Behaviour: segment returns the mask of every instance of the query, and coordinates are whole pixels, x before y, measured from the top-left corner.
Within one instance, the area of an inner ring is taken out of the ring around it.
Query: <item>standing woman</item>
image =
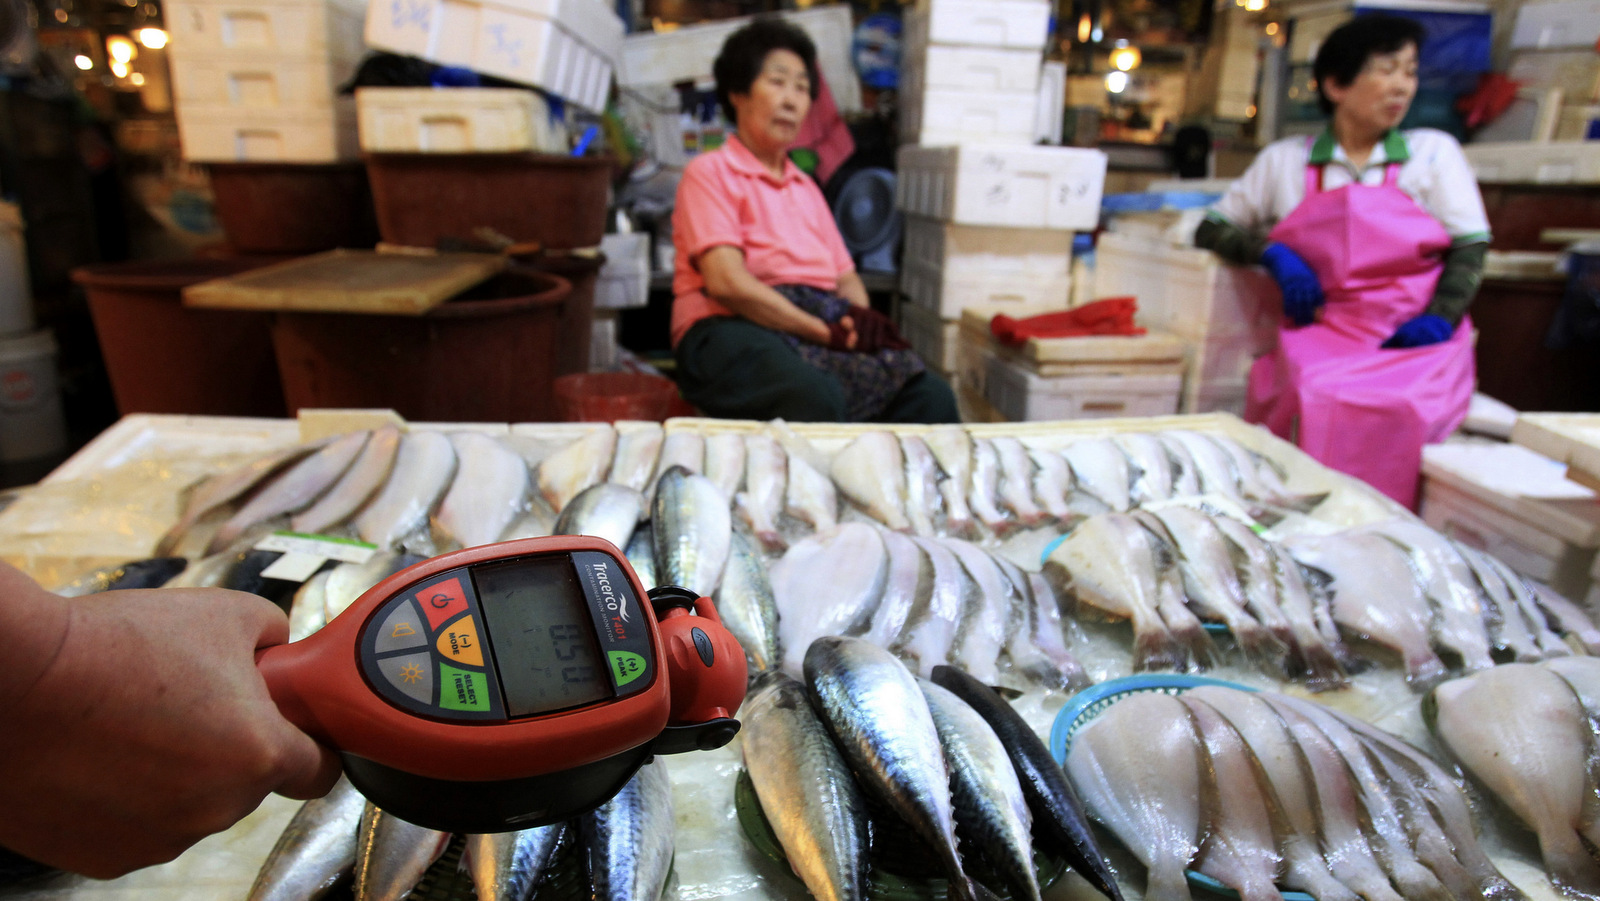
[[[1465,313],[1478,288],[1489,239],[1487,218],[1476,180],[1457,141],[1434,129],[1397,130],[1416,92],[1421,26],[1406,18],[1371,13],[1357,18],[1329,34],[1313,62],[1320,103],[1330,127],[1314,140],[1294,136],[1269,145],[1206,217],[1194,242],[1238,264],[1262,263],[1282,290],[1284,316],[1277,349],[1255,361],[1250,373],[1246,418],[1295,443],[1318,461],[1368,482],[1407,507],[1414,507],[1423,444],[1444,440],[1465,418],[1475,379],[1472,330]]]
[[[804,31],[778,18],[760,18],[729,36],[713,66],[719,103],[737,129],[722,148],[699,156],[687,166],[679,186],[673,218],[675,257],[672,339],[684,398],[707,413],[719,417],[816,421],[959,422],[951,388],[923,365],[887,318],[873,310],[820,189],[787,156],[819,90],[814,46]]]

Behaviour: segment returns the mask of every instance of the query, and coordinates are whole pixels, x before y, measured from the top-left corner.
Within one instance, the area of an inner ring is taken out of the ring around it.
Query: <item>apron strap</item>
[[[1402,165],[1398,162],[1391,162],[1386,164],[1385,169],[1385,174],[1384,185],[1390,187],[1397,187],[1399,172]]]
[[[1304,192],[1307,197],[1322,193],[1325,165],[1307,165],[1305,175],[1305,183]]]

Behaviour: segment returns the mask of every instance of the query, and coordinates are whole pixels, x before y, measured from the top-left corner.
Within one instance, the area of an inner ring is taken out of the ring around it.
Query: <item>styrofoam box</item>
[[[712,64],[728,36],[751,21],[752,17],[748,16],[677,28],[669,32],[632,34],[622,41],[621,62],[617,77],[618,83],[625,86],[673,84],[688,81],[708,81],[713,77]],[[789,11],[781,14],[783,18],[806,31],[816,46],[818,68],[841,112],[855,112],[862,109],[860,82],[852,60],[854,26],[850,6],[846,4],[833,4],[800,11]]]
[[[1042,64],[1036,110],[1035,143],[1058,145],[1063,141],[1067,70],[1065,63],[1057,61],[1049,61]]]
[[[900,138],[902,143],[931,146],[950,145],[975,141],[1022,145],[1031,144],[1037,121],[1037,91],[975,90],[928,86],[923,82],[924,70],[909,60],[901,69]]]
[[[648,305],[650,272],[649,257],[649,235],[644,233],[609,234],[602,237],[601,250],[607,260],[599,271],[595,291],[595,305],[597,309],[619,309],[644,307]]]
[[[1600,38],[1600,5],[1591,0],[1539,0],[1520,4],[1510,40],[1512,48],[1592,47]]]
[[[904,216],[903,262],[941,270],[944,277],[952,279],[979,279],[987,277],[1014,277],[1038,280],[1070,279],[1074,233],[1058,229],[1024,229],[963,225],[920,216]]]
[[[901,290],[913,304],[944,319],[958,319],[963,309],[977,305],[992,306],[998,312],[1011,308],[1035,307],[1065,310],[1070,299],[1071,281],[1069,276],[1038,277],[1018,276],[975,276],[959,278],[948,277],[938,268],[916,263],[903,263],[900,276]]]
[[[164,5],[164,20],[170,32],[169,53],[179,55],[190,52],[244,51],[307,55],[323,55],[336,59],[357,60],[364,51],[362,24],[367,4],[358,0],[230,0],[169,0]]]
[[[1424,478],[1420,513],[1425,522],[1440,532],[1465,544],[1493,555],[1521,574],[1545,583],[1567,598],[1582,598],[1590,584],[1590,567],[1595,563],[1595,548],[1580,548],[1536,529],[1436,479]]]
[[[915,10],[927,15],[926,40],[930,43],[1019,48],[1042,50],[1047,38],[1052,5],[1044,0],[919,0]]]
[[[342,98],[331,107],[321,110],[247,110],[194,107],[178,109],[177,118],[184,160],[198,162],[276,162],[321,163],[355,159],[358,155],[357,126],[353,103],[349,98]]]
[[[1208,250],[1174,245],[1161,239],[1142,235],[1103,232],[1099,238],[1095,252],[1094,295],[1099,298],[1132,295],[1138,300],[1138,322],[1197,342],[1224,336],[1248,337],[1257,353],[1275,346],[1281,301],[1275,284],[1262,268],[1229,265]],[[1221,373],[1204,373],[1208,378]]]
[[[170,61],[174,97],[179,107],[202,106],[213,108],[272,109],[319,109],[332,107],[339,88],[355,71],[355,61],[337,61],[325,56],[256,51],[234,50],[219,52],[182,51],[172,54]]]
[[[356,92],[361,149],[370,152],[430,152],[447,153],[474,152],[551,151],[556,149],[550,128],[548,103],[538,94],[529,90],[508,88],[361,87]]]
[[[1096,228],[1108,157],[1102,151],[1086,148],[1015,146],[986,143],[973,143],[950,147],[901,146],[897,156],[897,206],[906,212],[963,224],[1032,228],[1088,230]]]
[[[371,0],[366,23],[366,41],[373,47],[415,56],[444,65],[461,66],[512,81],[535,85],[590,110],[603,110],[616,60],[620,57],[623,23],[602,0]]]
[[[1109,375],[1041,377],[1015,363],[990,355],[986,360],[987,371],[983,394],[998,411],[1010,421],[1060,420],[1090,418],[1139,417],[1170,415],[1177,412],[1182,383],[1182,375]]]
[[[1040,80],[1041,54],[1037,48],[1011,48],[942,44],[930,44],[927,39],[927,14],[911,12],[905,18],[905,40],[901,66],[914,66],[924,74],[923,82],[926,86],[973,90],[1036,91]]]
[[[1479,182],[1494,183],[1534,183],[1545,184],[1600,183],[1600,141],[1541,142],[1512,142],[1470,143],[1463,148]]]
[[[962,326],[961,321],[942,318],[937,312],[909,303],[900,303],[898,307],[898,326],[902,334],[925,363],[947,376],[958,373]],[[1062,309],[1065,305],[1022,305],[1008,304],[997,307],[980,304],[974,307],[989,314],[1002,313],[1018,318],[1052,312]],[[981,389],[981,378],[975,388]]]
[[[597,311],[592,321],[589,366],[591,371],[605,371],[615,367],[619,356],[618,331],[619,323],[615,313],[606,311]]]

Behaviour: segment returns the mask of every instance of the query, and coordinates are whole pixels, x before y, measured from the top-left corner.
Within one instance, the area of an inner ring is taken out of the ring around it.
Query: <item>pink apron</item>
[[[1389,163],[1382,186],[1351,185],[1323,192],[1320,166],[1307,166],[1305,198],[1268,236],[1296,251],[1317,275],[1327,300],[1315,323],[1306,327],[1280,326],[1278,348],[1255,361],[1250,373],[1246,418],[1291,441],[1322,464],[1362,479],[1408,508],[1415,508],[1422,445],[1443,440],[1464,420],[1475,381],[1471,320],[1464,320],[1448,341],[1416,349],[1380,349],[1398,326],[1425,311],[1442,270],[1441,255],[1452,241],[1442,226],[1396,186],[1399,163]]]

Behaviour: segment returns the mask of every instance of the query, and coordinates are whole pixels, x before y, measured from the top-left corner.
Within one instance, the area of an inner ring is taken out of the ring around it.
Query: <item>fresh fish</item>
[[[662,894],[669,874],[674,851],[674,817],[670,779],[664,762],[657,757],[653,762],[646,764],[618,794],[599,808],[579,818],[579,829],[587,855],[593,901],[656,901]]]
[[[664,438],[662,426],[655,423],[639,423],[618,431],[614,458],[607,480],[643,492],[651,486],[661,452]]]
[[[916,680],[931,713],[950,773],[951,791],[957,830],[963,841],[985,856],[1000,875],[1012,899],[1038,901],[1041,894],[1033,861],[1032,816],[1017,775],[999,738],[981,715],[948,690],[922,678]]]
[[[906,516],[906,470],[900,443],[892,433],[885,431],[865,432],[840,450],[831,463],[830,475],[840,491],[874,518],[897,531],[910,531],[912,525]]]
[[[1336,644],[1331,644],[1318,620],[1317,602],[1308,586],[1306,575],[1288,551],[1279,545],[1267,544],[1274,565],[1279,605],[1293,630],[1295,643],[1304,673],[1306,686],[1313,691],[1322,691],[1345,687],[1348,681]]]
[[[1591,616],[1569,600],[1542,584],[1531,581],[1527,583],[1534,593],[1535,601],[1551,627],[1563,634],[1577,640],[1590,655],[1600,654],[1600,627],[1596,626]]]
[[[1461,658],[1463,668],[1470,672],[1490,668],[1494,663],[1489,652],[1489,640],[1484,623],[1481,599],[1476,581],[1466,563],[1443,536],[1420,522],[1396,518],[1364,527],[1359,530],[1380,535],[1393,541],[1409,554],[1416,577],[1434,610],[1433,635],[1435,643],[1452,651]]]
[[[968,536],[972,528],[973,516],[966,499],[968,487],[971,482],[973,466],[973,443],[970,434],[961,426],[943,426],[929,431],[923,438],[946,478],[938,485],[945,505],[949,533],[958,537]]]
[[[1513,570],[1501,560],[1485,553],[1482,558],[1503,580],[1510,592],[1511,599],[1522,616],[1522,621],[1532,634],[1541,653],[1546,657],[1570,656],[1573,652],[1560,636],[1551,631],[1547,618],[1541,610],[1538,595],[1529,580]]]
[[[633,488],[614,482],[602,482],[591,486],[575,497],[561,513],[555,525],[554,535],[585,535],[603,538],[620,549],[627,548],[645,510],[644,496]]]
[[[289,609],[289,642],[298,641],[316,632],[326,624],[327,585],[332,573],[331,568],[314,573],[295,593]]]
[[[1431,610],[1415,581],[1406,553],[1391,542],[1378,536],[1347,532],[1326,536],[1296,536],[1283,543],[1298,562],[1331,578],[1329,590],[1334,620],[1344,630],[1401,654],[1410,684],[1424,690],[1445,676],[1447,670],[1430,643]]]
[[[1171,458],[1162,444],[1153,434],[1141,432],[1118,434],[1111,439],[1126,456],[1137,475],[1132,481],[1130,494],[1132,503],[1136,505],[1144,505],[1168,499],[1175,496],[1175,471]]]
[[[182,557],[154,557],[102,568],[79,577],[55,589],[54,593],[63,597],[79,597],[105,591],[161,587],[184,571],[190,561]]]
[[[1202,494],[1205,490],[1200,479],[1199,465],[1190,454],[1184,444],[1168,436],[1164,431],[1152,436],[1164,449],[1173,468],[1173,497],[1184,497]]]
[[[1087,439],[1073,442],[1060,452],[1071,468],[1076,488],[1113,511],[1128,511],[1132,505],[1131,490],[1133,475],[1129,459],[1118,446],[1108,439]]]
[[[1274,465],[1268,458],[1245,447],[1231,437],[1205,434],[1201,436],[1223,451],[1233,462],[1242,492],[1248,497],[1262,501],[1273,506],[1307,513],[1327,498],[1327,492],[1301,496],[1292,494]]]
[[[565,822],[552,825],[505,833],[466,835],[463,848],[462,866],[470,874],[478,901],[526,901],[554,859],[568,829]]]
[[[726,564],[731,542],[732,522],[726,499],[709,479],[675,466],[667,469],[659,480],[653,506],[652,527],[657,584],[683,587],[701,596],[712,596]]]
[[[459,461],[456,474],[440,505],[437,519],[444,532],[465,549],[496,542],[527,504],[530,479],[527,465],[522,457],[491,436],[475,432],[456,432],[449,437]]]
[[[928,557],[911,538],[901,533],[884,529],[878,531],[887,555],[887,562],[884,586],[869,625],[862,635],[878,647],[890,648],[903,632],[922,594],[932,590],[933,567]]]
[[[611,469],[618,440],[617,432],[613,427],[606,425],[590,431],[539,463],[536,472],[536,481],[539,492],[551,509],[557,511],[564,510],[569,502],[585,489],[605,479]]]
[[[158,542],[152,556],[169,556],[188,530],[209,512],[236,499],[285,467],[326,446],[331,439],[326,439],[318,442],[286,448],[227,471],[207,478],[189,490],[184,508],[177,521]]]
[[[1074,675],[1081,675],[1081,669],[1065,650],[1063,645],[1060,649],[1074,669],[1064,671],[1058,659],[1046,653],[1035,644],[1034,637],[1038,632],[1039,606],[1034,597],[1034,589],[1027,575],[1015,563],[995,555],[994,561],[1005,577],[1010,608],[1006,627],[1007,633],[1002,656],[1009,661],[1012,669],[1019,672],[1032,682],[1059,689],[1067,687]],[[1062,639],[1057,620],[1055,640],[1060,647]]]
[[[1001,475],[999,494],[1001,502],[1015,514],[1024,527],[1032,528],[1042,525],[1050,519],[1049,515],[1039,507],[1034,495],[1034,465],[1026,447],[1014,437],[998,436],[991,440],[1000,464]]]
[[[715,607],[723,623],[743,647],[750,671],[755,672],[775,668],[779,662],[779,639],[777,606],[767,567],[758,549],[743,531],[734,530],[730,537],[730,550],[715,598]]]
[[[915,535],[926,537],[934,535],[936,531],[934,520],[942,507],[938,484],[941,473],[936,459],[925,441],[917,435],[902,435],[899,439],[906,468],[906,489],[905,512]]]
[[[1484,612],[1484,619],[1492,648],[1510,652],[1517,662],[1541,661],[1545,656],[1528,624],[1525,620],[1507,581],[1493,566],[1487,556],[1458,542],[1451,542],[1457,552],[1467,564],[1476,579]]]
[[[1051,551],[1044,565],[1044,575],[1059,593],[1075,599],[1081,611],[1086,605],[1118,619],[1130,619],[1134,634],[1133,666],[1136,671],[1186,668],[1192,659],[1183,642],[1171,632],[1157,608],[1162,602],[1163,581],[1155,565],[1154,536],[1125,514],[1102,514],[1080,523]]]
[[[934,850],[953,899],[974,900],[974,888],[964,873],[958,851],[948,769],[933,719],[914,677],[901,662],[886,651],[860,639],[832,635],[818,639],[805,654],[804,673],[807,693],[864,790],[886,805]]]
[[[785,503],[787,461],[782,448],[774,438],[764,433],[754,433],[744,436],[746,490],[738,495],[739,510],[765,549],[772,551],[781,551],[785,544],[779,532],[778,520]],[[707,460],[709,465],[710,456],[708,444]]]
[[[833,527],[838,521],[838,501],[836,489],[831,479],[818,470],[802,456],[794,453],[787,453],[787,475],[785,493],[785,513],[810,524],[815,530],[820,531]]]
[[[998,680],[998,661],[1007,643],[1011,607],[1009,583],[992,557],[974,545],[957,539],[941,540],[955,555],[977,588],[975,600],[966,604],[956,625],[955,640],[950,649],[948,662],[962,668],[980,680],[992,684]]]
[[[697,432],[685,431],[675,431],[665,436],[660,452],[655,478],[646,494],[647,498],[653,500],[661,477],[674,465],[682,467],[686,472],[693,474],[702,473],[704,468],[705,442],[702,435]]]
[[[1240,486],[1241,476],[1231,456],[1207,436],[1188,430],[1172,430],[1162,434],[1162,439],[1182,446],[1196,467],[1203,492],[1238,499],[1244,496]]]
[[[304,802],[290,821],[260,870],[248,896],[248,901],[311,901],[325,896],[334,888],[351,877],[357,857],[357,836],[366,802],[346,778],[341,777],[327,796]]]
[[[1112,901],[1122,901],[1120,888],[1099,846],[1079,796],[1048,749],[1024,718],[992,689],[954,667],[942,666],[934,668],[931,681],[956,695],[982,717],[996,733],[1019,780],[1034,819],[1034,830],[1046,847],[1062,857],[1095,888]]]
[[[824,636],[860,633],[868,628],[882,596],[888,572],[888,555],[877,529],[864,523],[845,523],[795,543],[771,569],[771,584],[778,611],[778,633],[784,671],[798,675],[811,642]]]
[[[999,509],[1000,464],[998,455],[992,442],[986,439],[973,439],[973,463],[968,498],[971,509],[979,521],[997,537],[1003,537],[1017,527],[1017,523]]]
[[[217,529],[207,547],[206,554],[218,553],[230,546],[251,526],[281,515],[295,513],[309,506],[335,483],[350,466],[368,440],[368,433],[363,431],[342,436],[291,467],[268,483]]]
[[[1216,709],[1200,701],[1181,699],[1189,712],[1203,748],[1203,768],[1212,786],[1209,822],[1196,859],[1197,870],[1234,889],[1244,901],[1281,901],[1282,895],[1274,883],[1283,859],[1277,848],[1268,803],[1257,777],[1257,764],[1241,736]]]
[[[869,869],[870,832],[865,800],[838,747],[809,703],[803,685],[786,674],[775,672],[758,677],[740,711],[743,759],[756,793],[792,869],[818,901],[865,901]]]
[[[1279,606],[1275,559],[1266,542],[1242,522],[1227,516],[1217,516],[1212,520],[1220,532],[1228,539],[1236,573],[1245,592],[1246,610],[1295,653],[1299,653],[1295,630]]]
[[[290,528],[299,533],[316,534],[335,527],[349,519],[369,501],[389,477],[401,442],[401,432],[395,425],[386,425],[372,431],[360,454],[336,483],[312,505],[291,517]]]
[[[704,453],[705,475],[717,486],[732,503],[746,477],[746,437],[738,433],[719,433],[705,436]]]
[[[1059,602],[1047,579],[1040,573],[1026,572],[1025,577],[1032,608],[1028,625],[1028,639],[1054,666],[1053,678],[1043,680],[1048,686],[1075,691],[1089,686],[1092,682],[1079,661],[1066,646],[1065,637],[1068,631],[1061,617]]]
[[[1547,667],[1528,664],[1507,664],[1442,684],[1433,690],[1433,730],[1443,745],[1477,781],[1484,785],[1537,834],[1545,869],[1557,886],[1592,897],[1600,893],[1600,867],[1586,849],[1580,831],[1588,789],[1589,721],[1570,684]]]
[[[344,563],[330,569],[325,587],[325,622],[330,622],[346,609],[366,591],[406,565],[406,555],[390,551],[379,551],[364,563]]]
[[[1198,852],[1203,827],[1201,807],[1202,747],[1189,712],[1179,699],[1160,693],[1135,693],[1124,697],[1082,729],[1070,746],[1064,768],[1092,815],[1111,830],[1148,870],[1144,897],[1150,901],[1188,901],[1190,897],[1185,870]],[[1135,747],[1142,753],[1128,753]]]
[[[1038,449],[1030,449],[1029,455],[1034,467],[1033,492],[1044,512],[1065,526],[1079,517],[1071,507],[1069,499],[1072,489],[1072,477],[1070,468],[1063,457],[1058,454]]]
[[[1586,842],[1593,848],[1600,839],[1600,661],[1590,657],[1566,657],[1547,661],[1547,668],[1567,682],[1577,698],[1587,720],[1589,747],[1586,755],[1587,773],[1584,808],[1580,818],[1580,831]]]
[[[506,541],[549,536],[554,534],[556,514],[548,509],[542,498],[532,497],[526,510],[509,525],[501,539]]]
[[[625,556],[647,591],[658,586],[655,569],[653,529],[651,522],[644,522],[637,527],[625,550]]]
[[[456,467],[456,454],[449,440],[439,432],[411,432],[403,436],[390,477],[376,497],[354,519],[356,531],[363,540],[385,549],[397,548],[402,540],[423,526],[432,510],[451,481]]]
[[[919,583],[919,590],[900,635],[889,648],[907,661],[907,665],[920,674],[927,675],[937,666],[947,663],[956,635],[956,628],[967,605],[979,603],[977,587],[954,554],[945,544],[934,539],[912,538],[913,542],[927,558],[932,577],[925,583]]]
[[[417,826],[383,811],[368,803],[359,821],[355,870],[355,901],[400,901],[412,891],[429,868],[446,850],[452,835]]]
[[[236,562],[227,571],[218,587],[254,594],[272,602],[287,611],[294,595],[302,585],[298,581],[266,576],[265,571],[283,556],[282,552],[269,550],[251,549],[235,556]],[[333,561],[324,564],[325,568],[334,566]]]

